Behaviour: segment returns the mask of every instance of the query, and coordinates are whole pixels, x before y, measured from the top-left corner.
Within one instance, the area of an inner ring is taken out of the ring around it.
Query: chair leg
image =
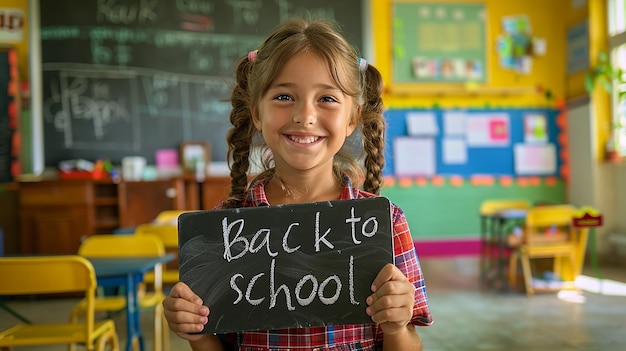
[[[110,330],[102,335],[98,338],[95,343],[96,347],[95,351],[119,351],[119,340],[116,333]],[[108,344],[109,348],[106,348]]]
[[[162,351],[163,334],[162,315],[164,314],[162,305],[159,303],[155,306],[154,315],[154,351]]]
[[[556,277],[562,278],[562,259],[565,257],[554,257],[553,260],[553,271]],[[571,260],[571,256],[567,256],[570,258]]]
[[[83,312],[82,307],[79,302],[79,304],[75,306],[74,307],[70,315],[70,322],[75,323],[79,321],[80,315]],[[68,351],[76,351],[76,344],[71,342],[68,346]]]
[[[170,349],[170,330],[164,313],[162,313],[161,317],[163,328],[163,351],[169,351]]]
[[[511,254],[509,262],[509,290],[511,291],[516,287],[517,279],[517,265],[518,253],[514,250]]]
[[[523,253],[522,253],[520,258],[521,260],[524,278],[525,283],[525,287],[527,295],[528,296],[530,297],[534,295],[534,289],[532,283],[532,273],[530,265],[530,260],[527,254]]]

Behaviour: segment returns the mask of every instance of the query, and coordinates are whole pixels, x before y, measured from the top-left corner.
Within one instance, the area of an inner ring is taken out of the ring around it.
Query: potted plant
[[[615,85],[619,87],[617,93],[618,104],[622,110],[626,107],[626,81],[624,75],[625,71],[618,67],[614,67],[611,63],[609,55],[602,51],[598,53],[598,58],[596,66],[585,76],[585,88],[588,93],[592,92],[599,83],[606,92],[612,93]],[[620,121],[615,121],[611,120],[609,127],[610,130],[609,137],[605,145],[605,159],[615,162],[619,161],[621,157],[619,150],[619,142],[615,137],[615,131],[622,128]]]

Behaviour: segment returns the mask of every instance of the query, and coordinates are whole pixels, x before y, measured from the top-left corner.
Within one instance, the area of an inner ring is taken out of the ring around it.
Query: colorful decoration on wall
[[[545,40],[532,37],[530,21],[526,15],[517,15],[502,18],[503,34],[497,39],[497,51],[500,63],[503,68],[513,70],[520,73],[529,74],[532,69],[532,59],[534,55],[541,55],[545,54],[546,48]]]
[[[423,2],[413,2],[399,1],[393,3],[393,35],[392,39],[393,53],[393,83],[481,82],[486,82],[485,5],[478,3],[443,3],[439,1]]]

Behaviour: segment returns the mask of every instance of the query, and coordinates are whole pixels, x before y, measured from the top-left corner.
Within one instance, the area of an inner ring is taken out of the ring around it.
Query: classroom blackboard
[[[387,198],[373,198],[261,207],[245,208],[185,213],[179,217],[179,263],[180,279],[190,287],[210,310],[209,320],[204,329],[204,333],[236,332],[246,330],[274,329],[345,324],[368,324],[373,322],[366,312],[366,298],[372,293],[371,285],[381,269],[393,261],[392,227],[390,203]]]
[[[235,60],[258,46],[269,32],[282,21],[293,16],[330,18],[340,23],[346,37],[360,52],[362,29],[362,0],[339,1],[323,0],[312,2],[303,0],[247,1],[218,0],[208,1],[145,1],[141,0],[83,1],[40,1],[40,25],[43,78],[43,118],[45,166],[56,166],[62,160],[80,158],[91,160],[106,158],[117,164],[123,156],[134,155],[144,156],[153,164],[156,149],[178,148],[182,141],[207,141],[211,144],[212,160],[225,161],[227,147],[225,138],[229,125],[230,102],[225,101],[230,95]]]

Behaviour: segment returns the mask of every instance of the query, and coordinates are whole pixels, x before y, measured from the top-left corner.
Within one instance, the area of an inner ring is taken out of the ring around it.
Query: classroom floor
[[[578,283],[585,288],[576,294],[570,295],[551,293],[538,294],[531,298],[521,293],[484,291],[478,284],[478,261],[474,258],[429,258],[422,260],[422,267],[425,275],[431,308],[435,321],[431,327],[417,328],[425,344],[424,351],[488,350],[493,351],[558,351],[573,350],[598,351],[622,349],[626,342],[626,336],[623,332],[626,321],[626,282],[626,266],[601,267],[602,284],[597,284],[595,271],[587,268]],[[66,310],[72,306],[75,300],[62,300],[9,301],[9,306],[31,319],[63,320],[67,318]],[[146,350],[152,350],[152,311],[142,313],[142,327],[145,337]],[[191,350],[185,342],[171,333],[171,351]],[[122,315],[115,317],[121,344],[125,346],[125,317]],[[4,310],[0,310],[0,329],[18,321]],[[14,351],[27,350],[67,350],[66,346],[49,347],[17,347]]]

